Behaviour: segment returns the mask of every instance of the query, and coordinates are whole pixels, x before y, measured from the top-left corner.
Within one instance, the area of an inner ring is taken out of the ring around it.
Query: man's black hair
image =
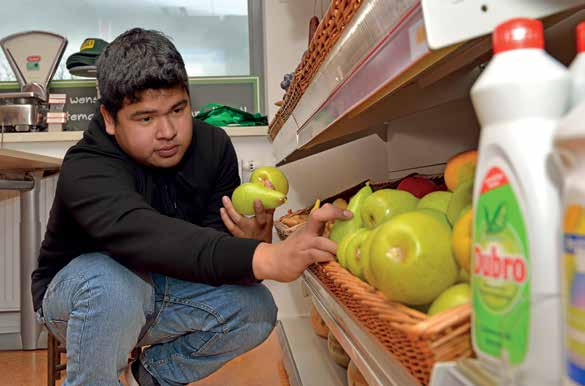
[[[97,78],[100,95],[100,101],[115,120],[126,99],[131,104],[139,101],[141,92],[148,89],[154,89],[173,88],[181,85],[189,95],[188,78],[183,59],[171,41],[162,32],[135,28],[122,33],[104,49],[97,62]]]

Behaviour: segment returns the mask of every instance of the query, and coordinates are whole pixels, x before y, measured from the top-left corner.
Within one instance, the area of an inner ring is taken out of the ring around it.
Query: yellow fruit
[[[459,184],[474,178],[478,154],[476,150],[471,150],[456,155],[447,161],[446,167],[444,173],[445,182],[449,190],[453,192]]]
[[[468,274],[470,271],[470,261],[472,245],[472,221],[473,219],[472,210],[471,208],[465,212],[455,224],[452,234],[452,243],[453,253],[460,267],[464,269]]]
[[[341,209],[347,209],[347,205],[348,205],[347,201],[342,198],[337,198],[339,199],[334,200],[332,204],[337,207]]]
[[[312,213],[316,210],[319,209],[320,205],[320,199],[317,199],[314,205],[310,211],[310,213]]]

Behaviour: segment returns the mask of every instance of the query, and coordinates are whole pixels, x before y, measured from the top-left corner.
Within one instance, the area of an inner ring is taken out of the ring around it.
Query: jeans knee
[[[254,346],[264,341],[271,333],[276,323],[278,310],[271,292],[262,284],[254,286],[253,290],[249,291],[249,304],[242,304],[248,311],[247,319],[248,329],[251,330],[251,334],[255,337],[256,342],[253,343]]]
[[[259,301],[262,306],[263,311],[263,315],[262,320],[266,322],[271,326],[270,331],[275,326],[277,318],[278,309],[271,293],[265,285],[261,285],[264,294]]]
[[[112,325],[120,326],[144,323],[146,315],[154,310],[154,289],[135,274],[108,257],[98,258],[90,255],[94,260],[92,265],[88,264],[90,269],[83,273],[84,283],[74,296],[73,302],[78,304],[78,309],[85,306],[88,316],[96,316],[108,319]]]

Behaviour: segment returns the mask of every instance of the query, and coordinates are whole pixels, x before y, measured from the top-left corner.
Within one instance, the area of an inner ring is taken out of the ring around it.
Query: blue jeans
[[[267,338],[275,325],[277,310],[270,292],[261,284],[249,286],[225,285],[217,287],[174,279],[163,275],[133,272],[104,254],[92,253],[76,257],[51,280],[43,301],[38,317],[59,340],[66,342],[67,354],[67,376],[63,385],[119,385],[118,377],[127,365],[129,352],[136,346],[150,346],[142,352],[140,360],[145,369],[162,385],[182,385],[201,379],[214,372],[231,359],[257,346]]]

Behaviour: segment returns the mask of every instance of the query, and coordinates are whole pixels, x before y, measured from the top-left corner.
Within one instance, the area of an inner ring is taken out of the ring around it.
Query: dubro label
[[[514,188],[505,172],[501,168],[495,167],[489,170],[483,179],[474,217],[472,288],[474,319],[474,338],[479,350],[495,358],[506,358],[513,364],[521,363],[526,355],[530,309],[530,265],[524,217]]]

